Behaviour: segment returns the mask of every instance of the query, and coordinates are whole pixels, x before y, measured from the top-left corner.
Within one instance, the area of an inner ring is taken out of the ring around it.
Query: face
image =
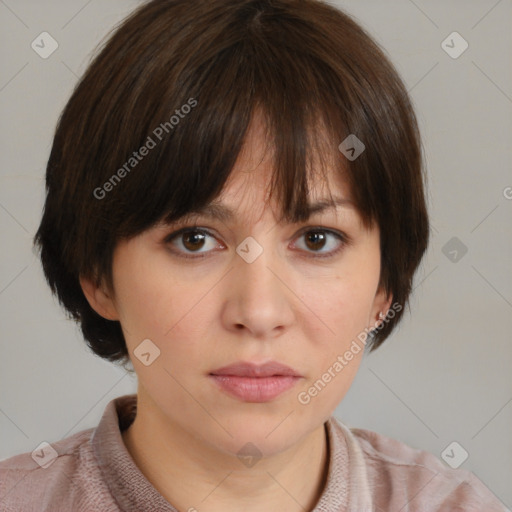
[[[198,216],[187,222],[157,226],[117,246],[113,260],[114,291],[108,296],[99,290],[86,294],[94,308],[103,315],[120,320],[139,383],[139,401],[143,400],[158,420],[189,433],[202,443],[230,454],[236,454],[249,440],[265,455],[275,454],[288,448],[325,422],[346,393],[356,374],[363,352],[357,337],[366,328],[374,325],[380,311],[385,313],[390,303],[378,289],[380,267],[379,228],[365,229],[357,211],[350,202],[313,214],[307,222],[299,224],[277,223],[278,208],[265,207],[266,192],[272,170],[272,162],[266,157],[260,125],[253,124],[232,174],[218,201],[235,213],[232,219]],[[217,369],[241,362],[264,364],[271,360],[293,369],[295,377],[228,377]],[[312,183],[310,203],[336,196],[350,201],[350,191],[332,175],[330,183]],[[176,234],[182,227],[189,230]]]

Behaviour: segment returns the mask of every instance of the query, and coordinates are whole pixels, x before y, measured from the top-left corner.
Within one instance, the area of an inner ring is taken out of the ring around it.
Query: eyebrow
[[[236,216],[235,212],[227,206],[218,201],[214,201],[200,208],[192,210],[182,218],[187,219],[201,217],[218,220],[222,222],[231,222]],[[323,198],[315,201],[307,205],[307,218],[310,218],[312,215],[324,212],[330,210],[335,210],[337,207],[354,208],[355,204],[351,200],[340,197],[334,197],[331,199]]]

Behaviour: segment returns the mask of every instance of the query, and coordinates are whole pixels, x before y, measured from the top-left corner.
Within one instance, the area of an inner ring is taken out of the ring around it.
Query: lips
[[[268,402],[273,400],[283,393],[294,387],[303,376],[292,368],[277,362],[273,361],[261,365],[245,362],[241,362],[217,369],[210,373],[209,377],[216,385],[221,390],[228,395],[242,401],[258,403]]]
[[[209,374],[220,376],[256,377],[288,376],[301,377],[303,376],[293,369],[283,364],[273,361],[260,365],[248,362],[240,362],[223,367],[213,371]]]

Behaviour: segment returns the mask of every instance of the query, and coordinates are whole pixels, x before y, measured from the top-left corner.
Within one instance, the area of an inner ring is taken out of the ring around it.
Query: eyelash
[[[313,227],[308,227],[300,232],[297,238],[299,238],[309,233],[325,233],[330,234],[337,238],[341,243],[338,248],[327,253],[320,253],[316,254],[312,252],[309,257],[316,259],[324,259],[333,257],[343,250],[346,246],[350,245],[351,241],[349,237],[344,233],[314,225]],[[173,240],[186,233],[197,233],[215,238],[215,235],[205,228],[201,228],[198,226],[189,226],[180,229],[166,236],[164,240],[164,244],[170,244]],[[206,257],[210,251],[202,253],[198,253],[194,256],[188,255],[179,251],[172,250],[172,252],[185,259],[202,259]]]

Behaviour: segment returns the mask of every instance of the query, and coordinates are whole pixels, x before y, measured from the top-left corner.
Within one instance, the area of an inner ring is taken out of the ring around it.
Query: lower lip
[[[228,375],[209,375],[216,382],[219,387],[232,396],[247,402],[254,402],[259,403],[271,401],[294,386],[301,377],[294,376],[249,377],[244,377]]]

